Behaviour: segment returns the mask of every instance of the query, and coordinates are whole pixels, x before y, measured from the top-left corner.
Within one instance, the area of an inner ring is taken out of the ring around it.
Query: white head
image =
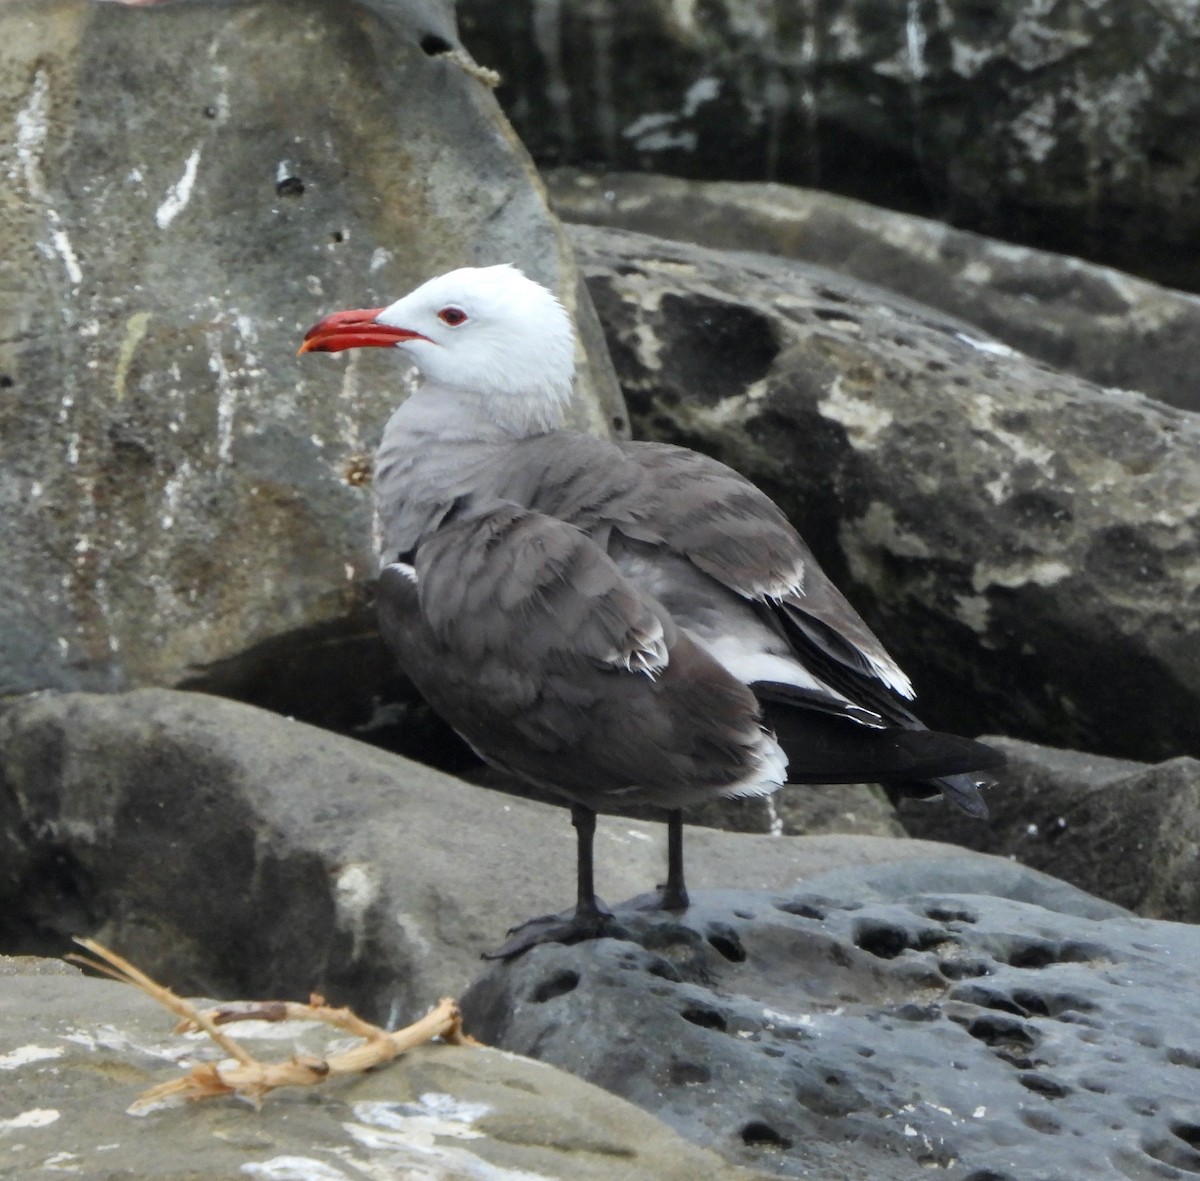
[[[560,424],[571,394],[574,371],[574,334],[568,314],[552,293],[509,264],[480,268],[463,268],[438,276],[387,307],[330,314],[310,330],[300,351],[332,351],[365,346],[393,347],[404,353],[420,370],[430,387],[477,395],[496,421],[529,429],[544,429]]]

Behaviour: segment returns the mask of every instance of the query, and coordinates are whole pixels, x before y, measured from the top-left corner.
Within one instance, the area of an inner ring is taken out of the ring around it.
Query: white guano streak
[[[30,1044],[0,1055],[0,1070],[14,1070],[34,1062],[51,1060],[62,1056],[65,1051],[63,1047],[47,1047],[34,1044]]]
[[[178,182],[168,188],[166,196],[155,213],[155,220],[160,229],[166,229],[184,209],[190,200],[197,173],[202,148],[197,147],[187,158],[182,176]]]
[[[44,206],[50,230],[50,245],[44,248],[47,254],[54,253],[61,259],[72,286],[79,286],[83,279],[82,271],[60,216],[51,204],[40,162],[48,131],[49,82],[45,71],[39,70],[36,74],[29,100],[16,116],[17,133],[16,150],[29,194]]]
[[[217,454],[221,463],[230,461],[233,438],[233,427],[237,401],[237,391],[223,354],[221,336],[216,332],[207,334],[210,351],[209,368],[216,378],[218,398],[217,411]]]
[[[58,1120],[61,1114],[57,1109],[46,1109],[36,1108],[28,1110],[8,1119],[0,1119],[0,1133],[46,1127]]]
[[[907,8],[906,31],[906,51],[911,81],[916,82],[923,80],[927,72],[925,59],[926,33],[921,21],[920,5],[919,0],[909,0]]]

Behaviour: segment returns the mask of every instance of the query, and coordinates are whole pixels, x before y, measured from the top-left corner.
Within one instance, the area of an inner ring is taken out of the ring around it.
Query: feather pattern
[[[416,685],[488,762],[594,807],[600,799],[680,808],[717,795],[759,794],[776,790],[783,782],[787,758],[762,725],[758,700],[674,624],[666,610],[624,578],[614,563],[580,531],[554,518],[502,503],[444,526],[419,547],[414,567],[389,563],[381,575],[378,597],[383,635]]]
[[[381,622],[389,642],[432,703],[488,760],[594,808],[597,798],[640,800],[674,808],[708,795],[774,790],[786,775],[796,781],[885,779],[916,793],[939,790],[969,811],[985,811],[970,771],[996,764],[998,755],[977,743],[927,731],[910,709],[912,683],[823,571],[778,507],[739,473],[711,458],[669,444],[612,442],[560,429],[571,390],[574,346],[569,318],[549,292],[508,266],[451,271],[384,309],[335,314],[310,330],[305,350],[392,344],[417,365],[426,380],[388,422],[376,461],[375,497],[386,568],[380,583]],[[765,708],[781,742],[762,727]]]

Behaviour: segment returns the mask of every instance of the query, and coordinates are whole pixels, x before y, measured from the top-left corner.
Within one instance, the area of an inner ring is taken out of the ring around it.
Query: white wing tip
[[[744,779],[732,785],[720,794],[727,798],[743,798],[770,795],[779,790],[787,781],[787,756],[770,731],[763,729],[755,746],[751,771]]]
[[[400,562],[394,562],[386,565],[383,569],[392,571],[404,578],[413,585],[418,584],[418,577],[414,566]]]
[[[915,698],[916,694],[910,679],[895,663],[889,660],[883,660],[868,654],[867,659],[872,670],[878,679],[902,697],[910,700]]]
[[[646,632],[639,633],[635,631],[628,636],[631,646],[623,651],[614,651],[605,658],[605,662],[631,672],[643,674],[653,680],[668,666],[669,653],[661,624],[654,620],[654,627]]]
[[[782,604],[789,599],[803,596],[806,579],[804,562],[799,562],[790,574],[783,579],[755,586],[750,589],[746,596],[756,601],[772,604],[777,606]]]
[[[667,666],[669,659],[665,643],[659,639],[652,642],[648,648],[640,649],[628,654],[624,664],[631,671],[641,673],[654,680]]]

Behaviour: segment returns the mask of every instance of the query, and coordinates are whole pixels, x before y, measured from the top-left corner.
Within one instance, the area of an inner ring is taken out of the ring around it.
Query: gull
[[[611,441],[564,428],[575,375],[575,337],[569,315],[549,290],[508,264],[455,270],[432,279],[388,307],[335,312],[308,330],[301,353],[368,347],[392,348],[421,372],[421,384],[390,417],[377,454],[373,487],[383,552],[377,599],[382,636],[417,689],[487,764],[569,801],[578,846],[577,901],[571,913],[529,920],[493,956],[511,957],[542,941],[572,942],[620,931],[594,893],[593,842],[597,810],[651,804],[668,814],[668,873],[655,904],[671,912],[686,909],[681,812],[710,798],[766,795],[789,783],[882,782],[903,795],[942,795],[973,816],[986,816],[978,773],[999,765],[1004,756],[979,742],[926,729],[910,708],[913,684],[829,578],[778,506],[735,470],[693,450],[660,443]]]

